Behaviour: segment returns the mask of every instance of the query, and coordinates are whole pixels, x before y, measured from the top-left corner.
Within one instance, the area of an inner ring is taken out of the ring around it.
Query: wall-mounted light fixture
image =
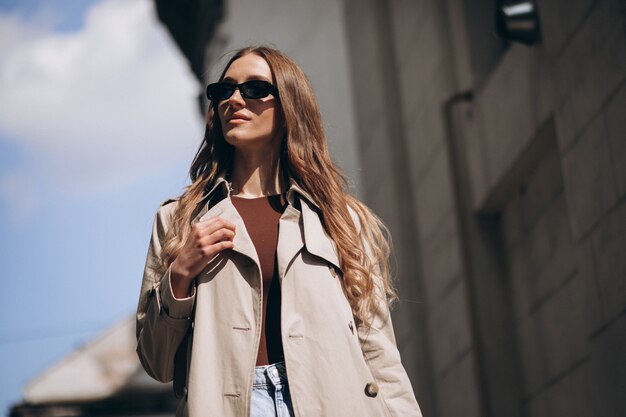
[[[538,11],[535,1],[531,0],[522,0],[518,1],[508,0],[497,0],[496,21],[496,31],[499,36],[507,40],[519,42],[529,45],[533,45],[541,40],[541,32]]]

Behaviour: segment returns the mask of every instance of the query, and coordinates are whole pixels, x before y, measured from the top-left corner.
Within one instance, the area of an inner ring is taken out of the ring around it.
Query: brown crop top
[[[280,318],[281,304],[281,292],[276,259],[276,252],[278,237],[279,220],[287,205],[285,194],[248,199],[235,196],[231,198],[233,204],[243,219],[247,231],[256,249],[261,267],[263,290],[261,338],[256,362],[256,366],[270,364],[284,360],[281,336],[281,322]]]

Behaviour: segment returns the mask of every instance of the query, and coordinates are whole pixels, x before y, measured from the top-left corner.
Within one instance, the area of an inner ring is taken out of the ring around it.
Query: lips
[[[246,116],[245,114],[239,113],[234,113],[228,118],[228,122],[240,123],[246,121],[250,120],[250,117]]]

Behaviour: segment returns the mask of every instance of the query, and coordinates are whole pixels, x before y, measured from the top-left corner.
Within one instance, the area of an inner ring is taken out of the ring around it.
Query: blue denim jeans
[[[251,417],[294,417],[294,412],[289,390],[286,369],[284,361],[272,364],[255,367],[251,403]]]

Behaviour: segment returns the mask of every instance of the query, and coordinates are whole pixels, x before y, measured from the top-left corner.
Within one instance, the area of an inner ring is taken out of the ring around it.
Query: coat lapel
[[[313,209],[308,201],[303,200],[302,205],[302,211],[304,235],[306,248],[308,252],[322,258],[331,263],[340,270],[340,263],[338,257],[335,243],[328,234],[323,226],[318,213]]]
[[[234,224],[236,232],[233,242],[234,246],[233,251],[248,257],[258,265],[260,264],[256,250],[248,233],[243,220],[230,199],[230,190],[227,182],[223,177],[219,177],[215,184],[203,199],[206,201],[193,222],[203,221],[213,217],[218,216]],[[209,208],[209,202],[219,187],[221,187],[221,191],[225,197],[215,204],[213,207]]]
[[[277,246],[277,260],[280,277],[284,277],[287,270],[293,260],[304,246],[304,237],[302,229],[302,219],[300,211],[296,209],[293,205],[289,204],[280,219],[279,226],[279,234]]]
[[[223,176],[219,176],[215,181],[209,190],[204,195],[201,199],[201,206],[200,210],[196,213],[191,223],[193,224],[197,222],[202,218],[203,218],[209,209],[211,199],[215,198],[218,193],[221,197],[228,196],[230,192],[229,190],[228,183]]]
[[[318,213],[319,208],[310,195],[306,192],[291,178],[290,185],[287,195],[288,206],[280,219],[279,234],[277,246],[277,257],[280,276],[283,276],[294,258],[304,246],[309,253],[324,259],[340,270],[340,265],[335,244],[324,228]],[[258,265],[260,264],[256,250],[247,232],[243,220],[230,200],[230,188],[226,179],[220,175],[203,198],[203,205],[194,219],[193,223],[211,218],[218,215],[236,225],[233,251],[240,253],[250,258]],[[209,208],[209,203],[219,192],[223,198],[213,206]]]
[[[290,178],[290,187],[287,198],[290,203],[295,205],[296,194],[298,194],[300,202],[302,221],[302,227],[306,249],[310,253],[316,256],[320,257],[333,264],[336,268],[341,269],[337,253],[336,245],[324,228],[319,214],[320,210],[319,206],[315,200],[295,182],[294,178]]]

